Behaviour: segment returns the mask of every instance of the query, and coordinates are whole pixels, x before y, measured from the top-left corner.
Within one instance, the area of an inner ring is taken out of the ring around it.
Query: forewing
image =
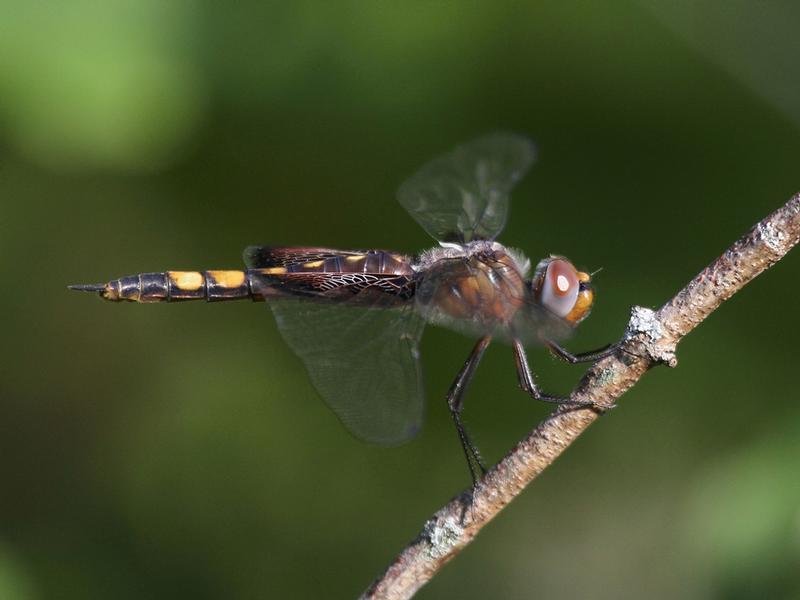
[[[527,346],[540,346],[549,340],[553,341],[564,340],[572,334],[574,327],[571,323],[548,311],[537,301],[527,285],[521,289],[515,285],[508,285],[502,277],[497,277],[489,289],[475,283],[479,279],[469,280],[465,277],[472,268],[461,260],[452,259],[441,262],[425,271],[418,280],[414,297],[418,313],[431,323],[449,328],[473,338],[489,335],[495,339],[507,342],[517,339]]]
[[[494,133],[465,144],[427,164],[402,184],[398,191],[398,201],[424,229],[438,241],[453,242],[464,242],[476,239],[494,239],[504,227],[508,214],[510,190],[525,173],[535,159],[535,148],[528,139],[511,133]]]
[[[436,309],[428,310],[426,314],[427,320],[433,324],[445,327],[474,339],[488,335],[499,341],[510,343],[515,339],[519,340],[526,346],[542,346],[548,341],[562,341],[570,337],[574,330],[573,326],[559,317],[548,312],[539,305],[527,302],[519,308],[514,318],[509,322],[501,322],[493,320],[483,320],[476,316],[469,318],[457,318]]]
[[[304,363],[315,388],[347,428],[356,436],[369,442],[385,445],[395,445],[406,441],[415,435],[421,427],[424,405],[424,396],[418,346],[424,323],[414,312],[411,305],[399,308],[349,306],[341,303],[325,303],[301,299],[279,298],[268,301],[284,339]]]
[[[506,329],[508,333],[506,337],[512,337],[520,340],[525,346],[540,346],[549,341],[562,341],[571,337],[575,329],[572,323],[550,312],[530,297],[520,308]]]
[[[243,259],[248,268],[284,267],[293,264],[300,264],[337,256],[359,255],[361,253],[314,247],[283,247],[261,246],[248,246],[243,253]]]

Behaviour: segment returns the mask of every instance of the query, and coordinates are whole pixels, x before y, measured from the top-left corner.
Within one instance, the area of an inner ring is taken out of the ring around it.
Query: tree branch
[[[676,366],[675,350],[678,342],[721,304],[757,276],[781,259],[800,240],[800,192],[779,209],[760,222],[699,274],[675,296],[657,311],[633,306],[631,317],[619,350],[613,355],[597,363],[588,371],[572,394],[573,400],[594,405],[580,410],[560,407],[542,422],[479,482],[475,489],[466,490],[433,515],[424,525],[420,534],[394,560],[382,575],[374,581],[361,599],[408,599],[472,540],[480,530],[561,454],[564,450],[651,367],[660,363]]]

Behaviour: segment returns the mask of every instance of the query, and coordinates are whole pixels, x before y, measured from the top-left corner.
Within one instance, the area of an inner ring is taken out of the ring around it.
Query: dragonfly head
[[[585,272],[578,271],[570,261],[560,256],[552,256],[541,261],[537,266],[531,282],[533,294],[542,306],[552,313],[576,325],[588,316],[593,304],[594,294],[591,285],[591,275]]]

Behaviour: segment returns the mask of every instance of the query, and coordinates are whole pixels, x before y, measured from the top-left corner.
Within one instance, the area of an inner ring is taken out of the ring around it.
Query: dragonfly
[[[594,300],[590,274],[579,270],[564,256],[550,255],[531,268],[531,261],[520,252],[495,241],[507,222],[511,190],[536,160],[535,146],[526,137],[498,131],[473,140],[427,163],[401,185],[396,196],[403,207],[439,244],[414,256],[387,250],[341,250],[317,247],[250,246],[244,250],[245,270],[171,271],[137,274],[98,284],[69,286],[75,290],[98,293],[104,300],[142,303],[247,299],[267,302],[283,338],[304,364],[314,387],[347,429],[360,439],[382,445],[395,445],[408,441],[420,430],[423,418],[424,394],[419,345],[426,324],[448,327],[477,340],[445,397],[474,485],[487,471],[486,463],[467,431],[462,417],[465,393],[484,354],[493,339],[511,343],[521,389],[536,400],[565,405],[576,404],[568,398],[547,394],[540,388],[526,353],[526,346],[544,347],[568,363],[596,361],[616,351],[613,345],[575,355],[560,345],[589,314]]]

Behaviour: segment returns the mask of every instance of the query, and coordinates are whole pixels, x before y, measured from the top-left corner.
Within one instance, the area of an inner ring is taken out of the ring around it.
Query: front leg
[[[571,364],[587,362],[595,362],[611,355],[619,348],[619,344],[611,344],[595,350],[576,354],[571,353],[556,343],[550,340],[545,340],[546,347],[557,357]]]
[[[575,401],[570,398],[555,396],[542,392],[535,380],[535,376],[528,362],[524,348],[522,344],[518,339],[513,339],[513,348],[519,381],[521,388],[535,399],[541,401],[562,405],[566,405],[576,407],[593,406],[593,402],[585,402]]]

